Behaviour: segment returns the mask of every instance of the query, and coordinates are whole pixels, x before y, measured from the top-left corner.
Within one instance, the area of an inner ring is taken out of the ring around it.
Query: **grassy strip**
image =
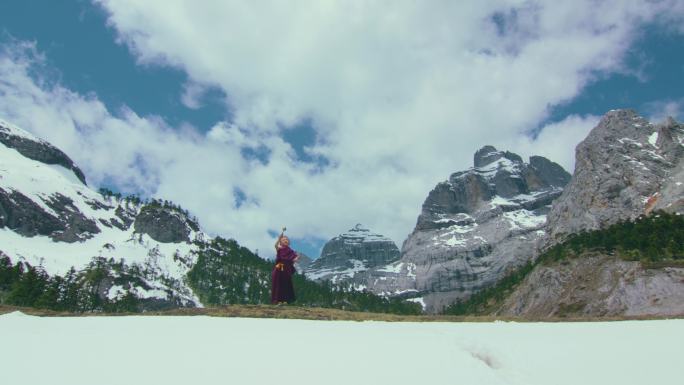
[[[599,317],[564,317],[544,318],[485,316],[423,315],[419,316],[378,313],[356,312],[325,308],[312,308],[296,306],[246,305],[232,305],[221,307],[199,308],[187,308],[156,312],[132,313],[84,313],[60,312],[42,309],[0,305],[0,315],[18,311],[31,315],[45,317],[79,317],[118,316],[204,316],[234,318],[253,318],[346,321],[411,322],[491,322],[496,321],[525,322],[595,322],[637,320],[684,319],[684,314],[673,316],[621,316]]]

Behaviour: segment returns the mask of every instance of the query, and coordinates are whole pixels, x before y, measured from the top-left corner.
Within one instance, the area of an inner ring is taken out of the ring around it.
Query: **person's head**
[[[284,236],[280,239],[279,245],[280,244],[282,246],[289,246],[289,244],[290,242],[288,237]]]

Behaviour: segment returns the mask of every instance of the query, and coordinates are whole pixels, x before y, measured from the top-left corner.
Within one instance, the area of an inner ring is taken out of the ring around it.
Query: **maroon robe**
[[[292,303],[295,299],[295,295],[292,280],[292,276],[295,272],[294,264],[294,260],[297,255],[289,246],[284,246],[277,250],[276,263],[273,269],[272,274],[271,303],[275,304],[282,302]]]

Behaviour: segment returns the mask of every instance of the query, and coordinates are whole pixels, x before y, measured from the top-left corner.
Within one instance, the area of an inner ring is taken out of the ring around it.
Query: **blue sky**
[[[207,97],[207,104],[196,110],[185,107],[178,98],[187,77],[182,71],[171,68],[141,66],[136,64],[136,59],[125,46],[117,44],[114,31],[106,25],[106,14],[104,10],[88,1],[10,0],[0,3],[0,23],[5,44],[12,39],[35,41],[38,49],[46,55],[46,64],[66,87],[83,94],[94,92],[113,112],[126,105],[142,115],[161,115],[171,123],[188,121],[206,130],[217,121],[231,114],[220,101],[221,92]]]
[[[565,116],[578,113],[600,115],[611,109],[622,108],[631,108],[646,116],[653,114],[653,103],[662,100],[681,100],[684,95],[684,39],[681,34],[668,30],[664,26],[652,25],[643,29],[629,51],[625,60],[627,68],[626,73],[613,73],[607,76],[599,76],[578,95],[568,102],[554,107],[549,120],[562,120]],[[682,120],[682,110],[674,117]]]
[[[1,116],[59,144],[85,168],[92,185],[170,198],[189,208],[211,232],[238,239],[254,249],[268,247],[267,239],[286,222],[301,250],[316,257],[323,241],[361,222],[401,243],[415,223],[423,199],[434,185],[452,172],[471,166],[472,152],[489,143],[528,155],[538,152],[572,169],[572,148],[608,109],[630,108],[656,120],[667,114],[684,119],[684,39],[680,25],[682,2],[663,2],[646,5],[635,2],[607,2],[604,20],[593,18],[592,2],[578,2],[574,9],[542,1],[519,7],[502,2],[462,8],[438,1],[417,5],[398,1],[391,10],[357,1],[352,8],[336,4],[280,8],[274,3],[207,2],[206,9],[192,9],[180,1],[139,3],[115,0],[85,1],[7,0],[0,3],[0,43],[9,59],[4,77],[18,76],[0,91]],[[125,125],[138,139],[117,142],[121,149],[83,151],[84,143],[103,143]],[[34,83],[40,98],[19,86]],[[59,124],[45,128],[49,116],[59,116]],[[126,165],[114,171],[108,164],[126,159]],[[18,89],[21,97],[8,97]]]

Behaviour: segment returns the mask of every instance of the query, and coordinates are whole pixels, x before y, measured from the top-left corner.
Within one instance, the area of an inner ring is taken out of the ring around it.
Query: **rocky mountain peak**
[[[400,253],[398,248],[392,240],[380,234],[375,233],[361,224],[356,224],[353,228],[329,240],[323,247],[320,258],[312,262],[305,270],[305,274],[312,279],[319,279],[330,280],[334,282],[340,282],[352,279],[356,275],[374,267],[388,264],[397,260]]]
[[[654,125],[631,110],[615,110],[606,113],[599,123],[576,148],[576,166],[573,179],[562,195],[555,203],[549,215],[550,233],[556,237],[581,231],[601,228],[622,220],[632,219],[656,209],[662,209],[677,212],[684,212],[684,126],[671,118],[660,124]]]
[[[149,204],[142,207],[133,224],[136,233],[147,234],[153,239],[159,242],[166,243],[190,242],[190,234],[194,231],[199,231],[199,226],[187,216],[188,215],[179,209],[164,206],[157,204]]]
[[[338,238],[343,240],[347,243],[370,242],[384,242],[388,241],[392,242],[390,239],[382,235],[371,232],[370,229],[359,223],[357,223],[354,227],[350,229],[346,232],[341,234],[334,239]]]
[[[422,212],[418,219],[417,229],[422,230],[448,227],[464,221],[469,216],[479,211],[488,210],[492,206],[510,208],[521,206],[528,210],[535,210],[547,205],[557,196],[571,177],[561,166],[541,156],[532,156],[529,163],[524,163],[520,155],[507,151],[498,151],[494,146],[485,146],[475,153],[474,158],[475,167],[452,174],[448,180],[437,185],[430,193],[424,203]]]
[[[512,162],[517,163],[523,163],[522,158],[518,155],[514,153],[507,151],[498,151],[495,147],[490,145],[483,146],[483,147],[474,153],[474,167],[477,168],[486,166],[502,158],[508,159]]]
[[[572,178],[561,166],[541,156],[532,156],[526,164],[519,155],[509,151],[501,151],[490,145],[481,148],[474,154],[474,167],[452,174],[447,180],[436,185],[426,198],[414,230],[403,244],[401,260],[370,270],[359,283],[376,293],[406,297],[421,303],[427,312],[436,312],[460,298],[465,298],[483,288],[490,286],[512,269],[522,265],[535,256],[539,245],[545,234],[546,215],[553,200],[561,194],[563,186]]]

